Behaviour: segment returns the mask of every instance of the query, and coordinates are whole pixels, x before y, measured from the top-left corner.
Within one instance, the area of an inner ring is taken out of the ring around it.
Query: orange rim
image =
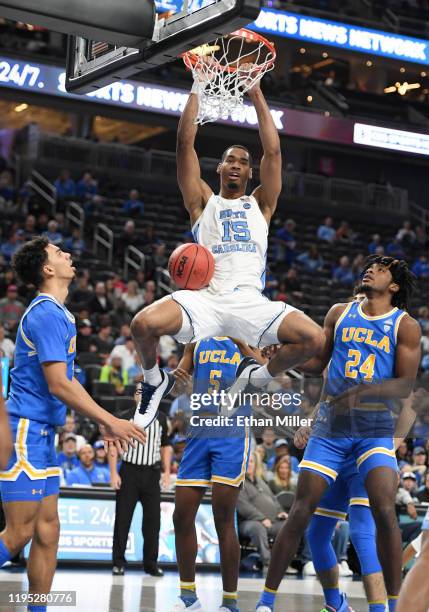
[[[263,36],[256,32],[243,28],[242,28],[225,36],[225,38],[229,36],[236,36],[244,38],[248,42],[259,42],[264,44],[272,55],[270,59],[255,67],[254,71],[259,72],[273,64],[276,58],[276,52],[274,44],[269,41]],[[182,54],[181,56],[187,69],[192,69],[198,62],[201,56],[191,50]],[[232,73],[236,72],[238,68],[234,66],[224,65],[217,61],[212,64],[220,70]]]

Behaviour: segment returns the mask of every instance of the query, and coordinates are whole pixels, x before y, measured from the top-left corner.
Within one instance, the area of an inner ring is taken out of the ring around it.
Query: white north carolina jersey
[[[213,277],[209,285],[209,290],[217,294],[232,291],[239,287],[255,288],[261,292],[265,285],[265,274],[268,237],[268,225],[254,196],[245,196],[235,199],[227,199],[212,193],[202,213],[194,225],[192,231],[195,241],[209,249],[215,258],[215,269]]]

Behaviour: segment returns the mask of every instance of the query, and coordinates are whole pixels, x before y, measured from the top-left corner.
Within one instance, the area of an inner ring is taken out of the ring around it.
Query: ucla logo
[[[249,209],[251,208],[251,204],[249,202],[245,202],[243,205],[244,210],[245,209]]]

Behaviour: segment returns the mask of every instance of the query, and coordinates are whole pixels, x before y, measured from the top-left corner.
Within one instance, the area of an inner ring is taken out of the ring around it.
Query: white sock
[[[150,369],[147,370],[143,368],[144,382],[145,382],[151,385],[155,386],[159,385],[162,381],[162,378],[160,369],[157,363],[156,362],[155,366]]]
[[[250,378],[250,383],[254,386],[260,388],[264,387],[274,378],[268,370],[267,364],[266,364],[252,371]]]

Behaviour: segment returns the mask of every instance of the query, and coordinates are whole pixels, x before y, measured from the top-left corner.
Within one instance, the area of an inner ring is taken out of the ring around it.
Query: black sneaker
[[[112,571],[112,575],[119,576],[123,576],[124,574],[124,567],[118,566],[113,566]]]
[[[226,390],[226,395],[228,396],[228,400],[221,405],[221,414],[225,416],[232,416],[234,407],[235,409],[239,404],[239,394],[247,392],[256,392],[260,390],[251,384],[250,379],[252,372],[259,368],[260,364],[254,359],[250,357],[244,357],[237,368],[235,381],[230,388]]]
[[[157,566],[153,567],[145,568],[145,573],[155,577],[160,577],[164,576],[164,571],[160,568]]]
[[[175,383],[175,379],[172,375],[161,370],[161,375],[162,379],[160,385],[154,386],[144,382],[141,383],[137,393],[141,395],[134,417],[135,424],[145,429],[153,422],[157,415],[161,400],[171,391]]]

